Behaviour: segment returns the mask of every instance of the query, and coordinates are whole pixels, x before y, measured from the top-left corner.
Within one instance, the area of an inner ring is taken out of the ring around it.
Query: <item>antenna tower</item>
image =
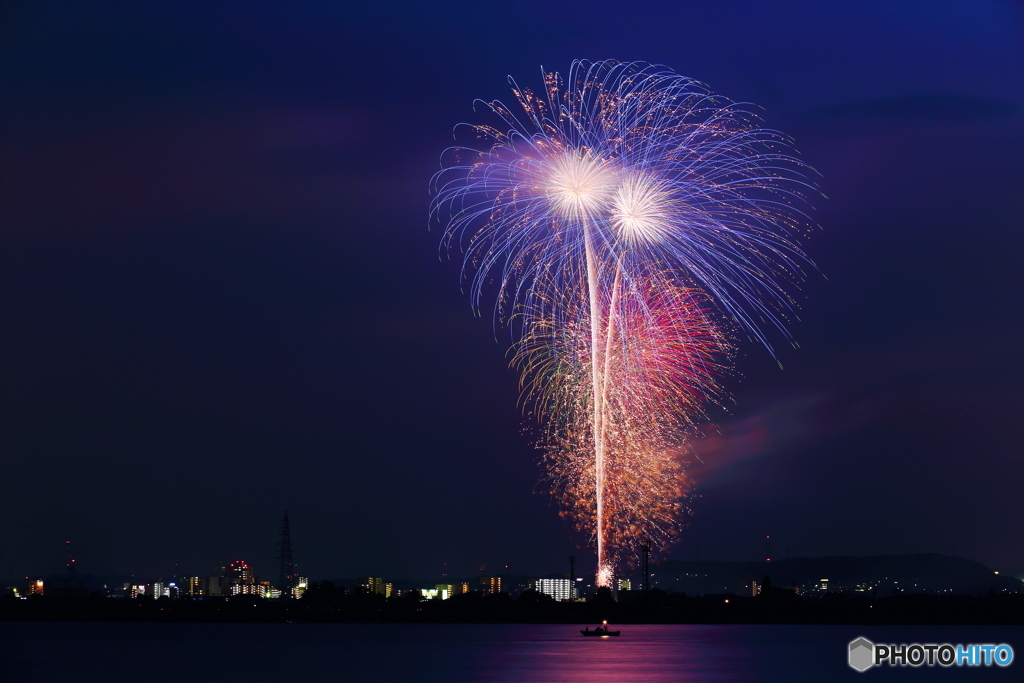
[[[569,596],[571,601],[576,601],[576,586],[575,565],[576,557],[572,555],[569,556],[570,570],[570,587]]]
[[[76,561],[73,556],[71,546],[71,540],[67,540],[65,544],[68,559],[66,564],[67,572],[64,581],[64,585],[65,589],[70,589],[75,584],[76,576]]]
[[[286,510],[280,527],[281,535],[281,539],[278,544],[278,559],[280,559],[280,580],[279,584],[282,598],[288,599],[293,597],[294,581],[295,571],[292,556],[292,552],[288,512]]]
[[[643,589],[645,592],[650,590],[649,579],[650,575],[649,570],[649,556],[651,548],[649,539],[643,543],[641,547],[643,554]]]

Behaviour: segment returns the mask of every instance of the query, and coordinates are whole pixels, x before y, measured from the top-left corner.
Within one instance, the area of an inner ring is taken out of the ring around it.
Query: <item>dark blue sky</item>
[[[288,508],[299,569],[313,578],[373,573],[392,577],[472,574],[483,563],[518,573],[562,571],[575,542],[551,501],[536,493],[539,453],[517,403],[517,377],[507,366],[508,334],[472,313],[455,264],[439,257],[439,230],[427,230],[428,182],[457,122],[476,120],[472,99],[510,98],[506,75],[536,86],[542,66],[565,71],[576,58],[642,60],[664,64],[735,100],[761,104],[766,125],[789,133],[830,199],[815,201],[818,230],[804,245],[821,270],[803,286],[795,350],[777,337],[782,370],[762,347],[742,346],[731,414],[716,415],[722,433],[695,445],[703,460],[689,529],[670,557],[754,560],[771,533],[774,555],[953,551],[996,566],[1024,565],[1024,420],[1021,294],[1024,290],[1024,12],[1018,2],[497,3],[5,3],[0,18],[0,408],[0,578],[59,571],[64,539],[75,541],[83,573],[200,573],[242,557],[271,579],[277,519]]]

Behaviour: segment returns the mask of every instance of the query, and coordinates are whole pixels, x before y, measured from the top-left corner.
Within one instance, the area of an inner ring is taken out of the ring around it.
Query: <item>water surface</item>
[[[312,682],[395,683],[669,683],[693,681],[725,682],[914,681],[1024,681],[1024,627],[991,626],[893,627],[819,626],[623,625],[621,638],[583,638],[573,625],[366,624],[56,623],[7,623],[0,623],[0,676],[4,681],[44,683],[78,681],[212,683]],[[861,635],[875,642],[1011,643],[1018,659],[1008,668],[874,668],[862,674],[847,667],[847,643]]]

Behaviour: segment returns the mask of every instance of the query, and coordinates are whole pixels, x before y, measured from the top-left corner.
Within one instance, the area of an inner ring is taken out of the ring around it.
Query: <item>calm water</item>
[[[584,639],[572,625],[250,624],[0,623],[0,679],[14,683],[61,681],[221,683],[290,682],[457,683],[498,682],[521,683],[636,683],[764,681],[985,681],[1024,680],[1024,627],[937,627],[624,625],[621,638]],[[874,668],[860,675],[846,665],[847,643],[860,635],[875,642],[1008,643],[1014,647],[1016,661],[1007,668]]]

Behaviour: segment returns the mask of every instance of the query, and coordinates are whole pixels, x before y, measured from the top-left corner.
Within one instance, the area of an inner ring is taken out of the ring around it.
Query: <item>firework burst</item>
[[[486,281],[496,277],[500,289],[495,314],[511,323],[516,334],[515,363],[522,372],[524,394],[546,426],[544,445],[552,489],[579,528],[592,534],[598,552],[597,584],[607,586],[624,549],[651,537],[668,544],[676,534],[687,485],[680,456],[707,406],[720,400],[719,377],[729,370],[732,347],[725,330],[742,330],[769,347],[763,326],[782,328],[793,303],[787,292],[807,260],[794,239],[803,225],[804,166],[787,154],[786,139],[760,127],[748,110],[665,68],[642,63],[574,62],[565,82],[556,73],[545,74],[542,95],[512,83],[520,114],[497,101],[485,103],[497,123],[459,127],[475,142],[449,149],[436,179],[432,216],[446,226],[444,246],[462,248],[474,303],[479,306]]]

